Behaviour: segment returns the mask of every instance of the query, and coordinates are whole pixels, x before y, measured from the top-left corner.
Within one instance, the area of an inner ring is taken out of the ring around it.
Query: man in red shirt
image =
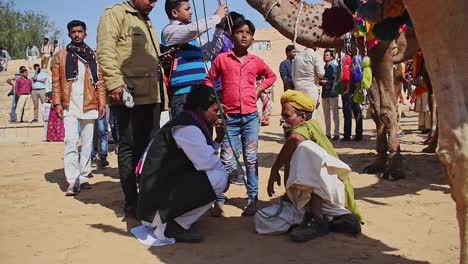
[[[32,89],[32,83],[31,79],[28,79],[28,71],[25,67],[20,70],[20,77],[16,80],[15,85],[15,93],[17,97],[19,97],[16,108],[16,112],[19,118],[17,119],[19,123],[24,122],[23,117],[24,119],[24,111],[28,109],[29,109],[30,101],[30,96]]]
[[[232,143],[232,148],[225,136],[221,150],[221,159],[231,179],[231,183],[238,184],[243,184],[242,176],[238,174],[237,164],[233,156],[233,150],[238,156],[242,149],[247,173],[247,186],[248,204],[241,215],[246,216],[251,216],[255,214],[258,194],[258,164],[257,159],[259,127],[259,118],[256,105],[256,101],[262,91],[271,86],[276,80],[276,76],[266,63],[258,57],[247,52],[252,43],[255,27],[250,20],[241,20],[232,27],[234,48],[228,52],[220,54],[213,62],[206,80],[207,84],[213,86],[213,80],[221,79],[222,93],[222,102],[226,107],[227,120],[226,118],[227,131]],[[214,206],[222,216],[222,205],[225,198],[221,197]],[[256,88],[256,75],[266,78],[260,85]]]

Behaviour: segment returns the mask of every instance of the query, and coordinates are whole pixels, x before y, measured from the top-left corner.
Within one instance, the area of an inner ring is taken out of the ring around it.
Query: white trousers
[[[18,118],[19,116],[18,120],[22,122],[27,120],[24,120],[26,111],[28,111],[30,106],[31,96],[29,95],[20,95],[16,106],[16,114]]]
[[[65,144],[64,157],[64,167],[66,179],[69,184],[81,184],[88,181],[88,175],[91,171],[91,157],[90,157],[93,140],[94,127],[95,119],[79,119],[73,116],[65,116],[64,121],[65,135],[64,140]],[[81,130],[81,156],[79,153],[77,144],[79,139],[78,128],[78,124],[80,124]]]
[[[326,136],[332,137],[331,136],[331,114],[333,115],[334,127],[334,136],[339,136],[339,126],[340,128],[339,116],[338,97],[330,97],[328,98],[322,98],[322,105],[324,116],[326,131]]]
[[[210,209],[214,202],[210,203],[195,209],[180,216],[174,219],[179,225],[185,229],[189,229],[193,223],[197,221],[204,213]],[[227,176],[225,172],[217,171],[211,171],[206,173],[217,197],[223,193],[226,188],[227,182]],[[152,223],[149,223],[142,221],[142,224],[147,226],[156,227],[158,220],[156,216]],[[164,226],[160,232],[164,233],[165,225]]]

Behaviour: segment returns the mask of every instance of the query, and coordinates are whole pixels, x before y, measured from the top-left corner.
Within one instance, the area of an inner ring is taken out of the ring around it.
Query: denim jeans
[[[16,122],[16,107],[18,100],[19,97],[14,94],[12,96],[12,105],[10,115],[10,121],[12,122]]]
[[[97,149],[98,151],[99,159],[104,160],[107,158],[108,152],[108,136],[107,121],[105,117],[101,119],[100,118],[96,119],[95,124],[94,135],[93,146],[91,154],[91,157],[94,159],[96,155]]]
[[[221,148],[221,160],[228,174],[238,169],[233,150],[238,157],[242,152],[247,174],[247,195],[249,201],[256,201],[258,194],[258,163],[257,159],[259,131],[259,116],[257,112],[249,114],[230,114],[226,121],[227,131],[232,143],[232,148],[228,141],[227,136],[224,137]],[[223,201],[222,197],[217,201]]]

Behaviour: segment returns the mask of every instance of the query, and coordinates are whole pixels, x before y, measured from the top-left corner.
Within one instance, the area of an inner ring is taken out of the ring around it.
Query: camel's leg
[[[370,106],[369,110],[371,111],[370,114],[376,125],[376,144],[377,156],[375,161],[370,165],[365,168],[363,172],[371,174],[384,172],[385,170],[388,155],[387,154],[388,149],[386,131],[383,123],[380,118],[380,102],[381,94],[374,79],[372,87],[369,92]]]
[[[431,79],[437,104],[439,138],[438,155],[445,167],[450,184],[452,197],[456,203],[457,217],[460,229],[460,264],[468,264],[468,218],[467,214],[468,196],[468,93],[467,85],[468,81],[468,52],[465,47],[468,42],[466,11],[468,11],[468,1],[464,0],[432,0],[428,5],[428,1],[404,0],[405,4],[410,15],[420,44],[424,55],[426,67]],[[430,19],[427,14],[431,14]]]
[[[383,179],[396,180],[404,177],[402,166],[402,158],[400,152],[400,146],[397,132],[397,112],[396,108],[397,98],[394,88],[393,60],[394,50],[393,50],[396,46],[395,42],[387,43],[382,42],[371,50],[369,54],[372,62],[372,68],[375,79],[373,84],[377,87],[372,88],[378,90],[379,98],[379,115],[380,121],[383,125],[386,138],[388,158],[387,158],[384,172],[381,176]]]
[[[468,177],[466,177],[466,173],[468,170],[468,156],[462,155],[453,160],[451,155],[443,151],[439,150],[439,157],[446,166],[446,172],[450,182],[451,190],[451,195],[456,204],[456,210],[459,227],[460,243],[460,264],[468,264],[468,246],[467,242],[468,238],[468,213],[467,209],[468,203]],[[465,132],[468,132],[468,129],[465,128]]]

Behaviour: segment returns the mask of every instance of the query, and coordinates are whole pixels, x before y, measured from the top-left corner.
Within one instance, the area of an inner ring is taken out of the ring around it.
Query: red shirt
[[[276,80],[276,75],[262,59],[249,53],[242,64],[231,49],[230,51],[218,55],[214,61],[205,82],[208,86],[214,86],[211,82],[210,75],[214,81],[221,77],[222,93],[222,102],[227,108],[225,112],[228,114],[249,114],[257,111],[256,100],[257,100],[256,83],[256,75],[264,76],[265,80],[258,86],[263,90],[272,86]]]
[[[15,92],[16,96],[23,95],[27,95],[31,94],[32,88],[32,80],[21,76],[15,82]]]

